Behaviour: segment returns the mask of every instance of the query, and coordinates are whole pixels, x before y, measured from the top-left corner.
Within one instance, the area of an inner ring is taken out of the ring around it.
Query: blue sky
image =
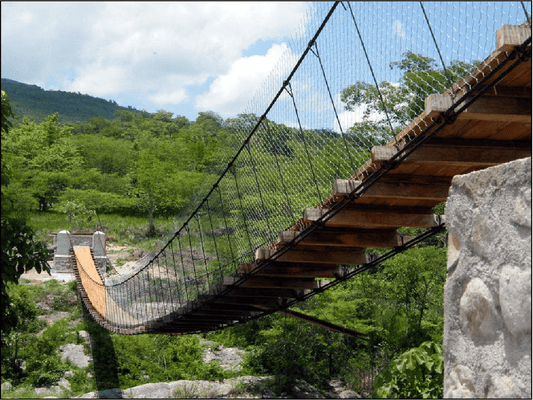
[[[300,2],[42,2],[6,2],[1,2],[2,77],[40,86],[46,89],[78,92],[116,101],[121,105],[154,112],[163,109],[194,120],[199,111],[214,110],[226,118],[238,114],[286,49],[285,41],[292,35],[306,11],[307,4]]]

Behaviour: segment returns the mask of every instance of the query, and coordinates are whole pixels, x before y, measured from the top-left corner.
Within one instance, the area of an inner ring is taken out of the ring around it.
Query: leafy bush
[[[389,367],[377,376],[374,382],[375,394],[378,398],[442,398],[443,394],[443,351],[442,346],[434,342],[428,341],[421,344],[419,347],[411,349],[401,354],[390,363]]]
[[[27,366],[26,371],[28,375],[26,381],[37,387],[50,386],[55,384],[63,377],[64,373],[67,369],[67,365],[61,361],[57,348],[66,342],[68,326],[65,320],[61,320],[56,322],[45,330],[42,335],[37,337],[21,351],[21,356],[26,360]]]

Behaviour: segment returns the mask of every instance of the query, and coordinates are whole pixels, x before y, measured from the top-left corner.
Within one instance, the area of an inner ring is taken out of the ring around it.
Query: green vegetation
[[[204,364],[201,356],[203,349],[198,336],[171,336],[151,335],[125,336],[110,334],[93,321],[82,305],[74,282],[65,285],[53,280],[42,283],[33,283],[23,280],[20,285],[8,284],[8,292],[13,304],[7,317],[15,319],[14,328],[6,335],[2,334],[2,382],[10,382],[16,390],[3,392],[3,397],[10,397],[10,393],[35,397],[30,388],[56,385],[68,370],[75,375],[69,379],[71,390],[65,391],[64,396],[74,396],[97,390],[104,390],[119,387],[124,389],[150,382],[159,382],[185,379],[218,380],[234,377],[236,373],[226,372],[216,363]],[[83,345],[86,353],[94,360],[82,369],[60,357],[59,347],[70,343]],[[51,317],[61,311],[69,311],[66,316],[48,325],[38,316]],[[92,345],[77,333],[81,331],[87,332]]]
[[[299,379],[303,379],[318,388],[326,390],[325,384],[332,379],[340,379],[356,391],[371,394],[373,389],[372,381],[385,367],[390,369],[389,376],[401,379],[389,364],[397,355],[415,348],[428,341],[442,347],[443,321],[443,293],[446,270],[446,249],[428,246],[412,249],[389,260],[376,269],[357,276],[299,305],[296,310],[365,334],[359,338],[332,332],[316,326],[276,314],[220,331],[208,333],[205,337],[228,346],[240,346],[249,350],[244,369],[252,374],[275,376],[275,390],[278,394],[285,391]],[[419,392],[410,387],[410,397],[419,397],[423,394],[438,395],[433,386],[418,384]],[[433,383],[442,389],[442,368],[424,374],[424,383],[430,375]],[[398,385],[390,388],[387,396],[404,397],[407,392]],[[424,362],[416,367],[421,369],[427,360],[418,356],[410,363]]]
[[[70,395],[117,387],[126,388],[144,383],[184,379],[218,380],[233,376],[214,364],[203,364],[199,336],[110,335],[85,315],[74,285],[16,285],[21,273],[29,269],[46,270],[46,245],[38,241],[50,241],[49,233],[64,229],[80,231],[104,230],[111,240],[145,249],[156,248],[164,237],[175,233],[216,180],[259,117],[247,113],[225,121],[213,111],[199,113],[195,121],[161,110],[153,114],[115,108],[112,115],[99,113],[87,118],[62,119],[61,109],[38,118],[29,111],[16,121],[6,96],[2,91],[2,313],[2,379],[14,383],[23,394],[31,386],[55,385],[67,370],[73,371]],[[273,375],[272,388],[279,395],[301,378],[325,392],[328,380],[339,379],[364,396],[431,397],[442,395],[442,376],[443,292],[446,270],[446,234],[442,234],[297,306],[299,311],[361,333],[360,337],[348,336],[276,314],[203,336],[220,344],[247,348],[247,355],[241,375]],[[197,263],[212,282],[232,270],[219,271],[220,266],[235,265],[237,259],[264,245],[272,226],[291,226],[310,201],[328,196],[332,179],[351,176],[354,171],[347,158],[344,138],[351,147],[350,156],[357,165],[369,158],[369,144],[384,143],[405,123],[421,110],[419,101],[427,85],[444,87],[447,79],[432,59],[408,52],[402,61],[391,65],[404,73],[399,86],[384,82],[380,85],[395,128],[391,133],[385,118],[377,123],[364,122],[351,127],[343,138],[326,129],[301,131],[267,119],[208,201],[178,238],[180,247],[190,250],[190,259],[198,259],[202,250],[210,257]],[[364,102],[367,113],[384,111],[374,86],[359,82],[341,91],[347,111]],[[68,343],[83,344],[94,361],[81,369],[61,360],[56,348]],[[69,316],[47,327],[36,317],[66,310]],[[469,64],[451,63],[452,80],[470,68]],[[75,332],[86,330],[95,344],[92,351]],[[321,178],[314,186],[308,158],[320,172]],[[416,236],[422,229],[400,229],[401,234]],[[195,396],[193,387],[180,389],[180,396]],[[202,292],[208,285],[207,279],[191,291]],[[256,175],[256,165],[269,166]],[[442,213],[445,205],[441,203],[434,211]],[[168,286],[163,277],[157,286]],[[366,249],[379,254],[384,250]],[[305,140],[314,145],[306,148]]]
[[[36,122],[43,122],[50,114],[59,113],[59,121],[63,123],[72,122],[70,123],[87,122],[93,117],[97,116],[105,118],[112,118],[114,114],[115,110],[123,110],[138,111],[130,107],[127,108],[119,106],[116,102],[109,100],[109,101],[84,94],[78,93],[50,90],[45,90],[35,85],[30,85],[18,82],[10,79],[2,78],[1,83],[2,90],[6,91],[10,97],[13,110],[16,115],[25,117]]]
[[[442,398],[443,394],[443,379],[444,361],[442,345],[432,342],[424,342],[419,347],[408,350],[397,357],[389,364],[388,368],[379,375],[374,382],[376,390],[376,395],[381,398],[399,397],[400,398],[412,398],[416,397],[429,398]]]

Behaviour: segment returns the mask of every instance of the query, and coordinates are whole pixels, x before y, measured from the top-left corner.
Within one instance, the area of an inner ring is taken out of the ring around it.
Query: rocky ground
[[[345,388],[341,381],[336,380],[330,381],[330,391],[325,396],[305,381],[298,381],[289,392],[276,396],[271,387],[272,377],[243,376],[222,381],[182,380],[172,382],[150,383],[126,389],[115,388],[102,391],[90,392],[76,398],[223,398],[296,398],[309,399],[332,398],[362,398],[358,394]],[[240,371],[244,350],[239,348],[226,348],[213,342],[203,340],[202,344],[207,346],[203,356],[204,362],[218,361],[225,370]],[[80,368],[85,367],[92,361],[91,357],[85,354],[83,346],[76,344],[67,344],[59,348],[63,360],[67,359]],[[47,398],[60,398],[63,389],[70,390],[70,384],[67,378],[74,376],[72,371],[67,371],[64,377],[54,386],[46,388],[35,388],[35,394]],[[90,345],[90,339],[88,333],[80,330],[77,334]],[[10,384],[2,383],[2,389],[11,389]]]
[[[118,388],[101,391],[86,393],[78,398],[272,398],[276,397],[269,383],[273,377],[263,377],[243,376],[224,380],[220,382],[183,380],[172,382],[150,383],[122,390]],[[143,261],[153,256],[145,252],[111,244],[107,249],[108,257],[112,267],[108,278],[114,280],[129,275],[137,269],[143,267]],[[282,393],[279,398],[362,398],[357,393],[347,389],[341,381],[333,380],[330,384],[330,390],[325,396],[305,381],[300,381],[287,393]],[[208,363],[215,360],[225,369],[239,372],[241,368],[242,357],[245,351],[239,348],[227,348],[214,342],[202,341],[206,348],[204,355],[204,362]],[[67,344],[59,348],[62,358],[69,360],[80,368],[86,367],[92,360],[90,356],[85,354],[83,346],[78,344]],[[62,379],[54,386],[46,388],[35,388],[35,394],[40,397],[49,398],[59,398],[64,389],[70,390],[70,384],[68,378],[73,376],[73,371],[67,371]],[[68,282],[74,280],[74,276],[70,274],[43,273],[38,274],[33,270],[25,274],[20,278],[36,282],[41,282],[56,278],[60,282]],[[68,312],[60,312],[38,317],[46,320],[50,324],[67,316]],[[84,331],[78,331],[79,337],[85,339],[90,347],[90,339],[88,333]],[[2,383],[2,391],[12,389],[10,383]]]

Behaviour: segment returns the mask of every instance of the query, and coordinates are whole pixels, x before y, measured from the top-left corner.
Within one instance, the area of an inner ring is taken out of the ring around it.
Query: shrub
[[[421,344],[419,347],[411,349],[401,354],[392,361],[387,369],[381,372],[376,378],[374,382],[375,394],[378,398],[443,398],[443,351],[442,346],[434,342],[427,341]]]

